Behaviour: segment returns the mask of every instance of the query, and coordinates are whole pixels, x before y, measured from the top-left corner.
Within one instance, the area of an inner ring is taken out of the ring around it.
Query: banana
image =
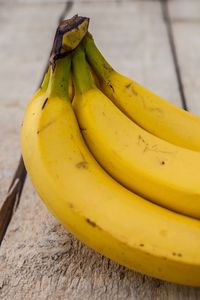
[[[87,59],[97,74],[100,80],[101,89],[128,117],[149,132],[173,144],[196,151],[200,151],[200,140],[199,136],[200,132],[200,118],[173,105],[145,88],[136,82],[116,72],[108,63],[99,51],[94,43],[91,35],[87,35],[84,40]]]
[[[70,69],[70,56],[56,60],[55,68],[51,70],[49,85],[43,97],[34,96],[28,105],[25,114],[21,134],[21,145],[23,157],[27,171],[35,188],[49,209],[58,219],[62,224],[82,241],[99,252],[127,267],[152,276],[174,282],[200,287],[200,222],[194,219],[171,212],[152,203],[130,192],[110,177],[100,166],[93,157],[86,146],[82,136],[71,104],[67,94],[67,85]]]
[[[81,129],[90,150],[101,165],[119,182],[134,192],[158,204],[170,209],[193,217],[200,218],[200,178],[199,174],[200,164],[200,153],[176,146],[149,133],[133,122],[116,107],[94,84],[90,76],[85,57],[84,51],[79,47],[75,52],[73,56],[73,66],[76,92],[73,101],[73,105]]]

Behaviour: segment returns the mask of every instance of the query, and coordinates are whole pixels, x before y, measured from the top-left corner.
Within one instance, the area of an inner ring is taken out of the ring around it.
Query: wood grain
[[[0,249],[0,299],[7,300],[36,299],[40,300],[75,299],[152,299],[172,299],[176,300],[189,299],[200,299],[200,290],[168,283],[145,276],[129,270],[98,254],[77,240],[70,234],[52,217],[38,197],[28,180],[25,186],[20,205],[13,218]],[[0,90],[0,124],[4,143],[0,143],[0,163],[1,169],[0,180],[0,193],[1,199],[5,192],[13,174],[20,152],[18,139],[20,124],[26,103],[36,87],[45,64],[47,55],[51,45],[57,18],[64,6],[64,2],[57,4],[42,0],[37,2],[31,1],[21,1],[20,5],[4,3],[0,8],[0,23],[2,30],[0,37],[0,47],[5,49],[0,54],[0,79],[2,83]],[[181,105],[174,68],[167,35],[166,26],[163,20],[160,3],[156,1],[109,1],[103,4],[99,1],[77,1],[70,13],[70,17],[76,12],[91,17],[91,31],[94,35],[99,46],[110,62],[121,72],[136,79],[150,88],[178,105]],[[179,46],[178,53],[182,69],[183,53],[180,48],[184,43],[184,33],[179,40],[181,29],[174,28],[176,41]],[[184,80],[187,67],[185,64],[183,75]],[[189,94],[189,83],[186,90]],[[7,37],[12,36],[12,41]]]
[[[178,57],[179,57],[179,63],[181,67],[182,78],[186,97],[189,110],[195,114],[200,115],[200,79],[200,68],[198,67],[200,62],[200,38],[199,40],[200,32],[200,2],[195,0],[190,1],[184,1],[184,3],[172,1],[169,6],[171,17],[172,15],[172,24]]]

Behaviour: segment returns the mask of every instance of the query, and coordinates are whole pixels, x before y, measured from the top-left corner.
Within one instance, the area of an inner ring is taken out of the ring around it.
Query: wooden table
[[[0,0],[0,126],[1,130],[0,155],[0,206],[2,204],[20,156],[19,137],[20,126],[24,110],[28,100],[37,87],[43,73],[48,57],[57,23],[60,17],[68,18],[76,13],[91,17],[90,29],[94,36],[99,47],[114,67],[121,72],[135,79],[157,93],[178,105],[186,107],[191,111],[200,115],[200,1],[191,0],[155,1],[151,0],[119,1],[83,0],[77,1],[35,0]],[[13,216],[0,249],[0,300],[81,299],[152,299],[200,299],[200,289],[191,288],[168,283],[145,276],[126,269],[93,251],[78,241],[70,234],[53,218],[39,199],[29,181],[27,179],[19,206]]]

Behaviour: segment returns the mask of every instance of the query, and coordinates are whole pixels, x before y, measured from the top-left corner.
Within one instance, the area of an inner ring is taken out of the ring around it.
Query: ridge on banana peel
[[[90,64],[99,78],[101,90],[132,120],[142,127],[144,129],[158,137],[179,146],[183,147],[200,152],[200,140],[199,136],[200,132],[200,117],[179,108],[155,94],[136,82],[122,75],[114,70],[105,59],[97,48],[91,35],[87,34],[84,40],[87,58]]]
[[[119,182],[134,192],[160,205],[180,213],[200,219],[200,178],[199,174],[200,164],[200,153],[177,146],[159,138],[144,130],[125,115],[96,87],[90,75],[84,51],[80,46],[75,51],[73,58],[73,76],[75,83],[75,96],[73,100],[73,105],[78,121],[84,137],[90,150],[101,165],[107,171]]]
[[[21,134],[21,144],[23,157],[27,171],[36,190],[49,209],[61,223],[82,241],[99,252],[127,267],[154,277],[182,284],[200,286],[200,221],[174,213],[149,202],[124,188],[107,174],[96,161],[86,146],[82,136],[71,104],[67,94],[67,85],[70,69],[70,55],[56,61],[54,69],[50,68],[50,79],[48,87],[42,98],[35,95],[28,105],[25,114]]]

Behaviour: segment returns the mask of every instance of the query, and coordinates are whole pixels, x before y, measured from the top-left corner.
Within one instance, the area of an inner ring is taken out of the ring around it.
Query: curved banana
[[[170,209],[193,217],[200,218],[200,178],[199,174],[200,166],[200,153],[176,146],[165,141],[149,133],[133,122],[125,115],[98,89],[94,85],[89,73],[83,50],[78,47],[73,56],[73,66],[76,90],[73,104],[82,132],[91,151],[100,164],[117,180],[122,184],[134,192],[150,200]]]
[[[81,135],[71,104],[68,99],[66,86],[64,82],[68,80],[70,68],[70,57],[57,61],[55,70],[51,72],[50,83],[46,94],[43,98],[33,97],[26,110],[21,135],[21,144],[24,161],[29,175],[37,191],[50,210],[60,221],[66,227],[82,241],[99,252],[118,262],[123,265],[149,275],[159,278],[179,283],[196,286],[200,286],[200,222],[196,220],[174,213],[155,205],[128,191],[111,178],[98,164],[88,150]]]
[[[177,107],[151,92],[139,84],[124,76],[115,71],[108,63],[96,47],[91,36],[88,34],[84,41],[87,57],[92,67],[99,77],[102,91],[131,119],[143,128],[153,134],[176,145],[184,147],[196,151],[200,151],[200,118],[184,110]]]

